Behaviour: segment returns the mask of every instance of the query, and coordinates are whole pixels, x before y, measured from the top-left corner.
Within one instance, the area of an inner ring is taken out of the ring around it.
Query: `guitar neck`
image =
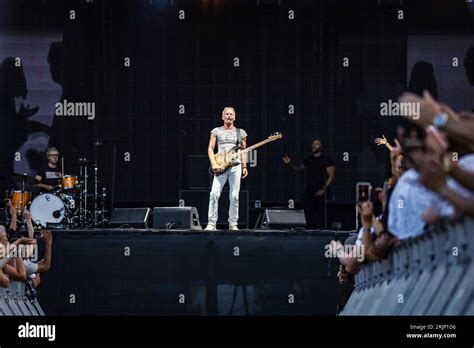
[[[240,151],[240,154],[243,154],[251,151],[263,145],[272,141],[273,140],[267,139],[264,140],[259,142],[245,149]]]

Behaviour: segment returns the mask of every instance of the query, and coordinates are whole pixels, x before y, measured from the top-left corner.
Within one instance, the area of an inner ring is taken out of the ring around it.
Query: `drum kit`
[[[59,181],[59,185],[49,192],[44,193],[34,194],[33,190],[34,186],[40,183],[35,177],[24,174],[13,174],[11,179],[15,182],[20,183],[20,189],[13,189],[6,192],[5,200],[11,203],[17,215],[21,218],[22,212],[27,208],[31,213],[33,223],[41,226],[45,228],[90,228],[107,226],[109,222],[106,206],[108,192],[103,187],[99,193],[98,180],[98,169],[97,162],[80,158],[78,165],[80,168],[80,175],[61,175]],[[93,193],[88,192],[88,168],[92,168],[94,172],[94,186]]]

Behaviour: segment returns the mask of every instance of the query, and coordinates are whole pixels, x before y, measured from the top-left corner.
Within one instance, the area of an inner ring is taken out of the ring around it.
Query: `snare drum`
[[[17,214],[21,214],[24,209],[30,204],[32,197],[32,193],[29,191],[25,191],[23,192],[19,190],[16,190],[12,192],[11,199],[11,203],[17,212]]]
[[[69,175],[65,175],[65,176],[61,178],[61,191],[68,194],[74,194],[78,192],[79,188],[79,180],[77,176]]]

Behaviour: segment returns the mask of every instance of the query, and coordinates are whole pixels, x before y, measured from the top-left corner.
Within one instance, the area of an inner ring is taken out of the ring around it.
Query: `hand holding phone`
[[[441,156],[441,155],[445,154],[448,148],[448,142],[438,129],[432,126],[428,126],[426,130],[426,146],[437,154]]]

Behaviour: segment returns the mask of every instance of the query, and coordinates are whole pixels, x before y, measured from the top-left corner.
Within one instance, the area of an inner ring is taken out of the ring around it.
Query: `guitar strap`
[[[241,149],[242,145],[242,139],[241,130],[240,128],[236,128],[237,140],[237,141],[236,145],[240,147]]]

